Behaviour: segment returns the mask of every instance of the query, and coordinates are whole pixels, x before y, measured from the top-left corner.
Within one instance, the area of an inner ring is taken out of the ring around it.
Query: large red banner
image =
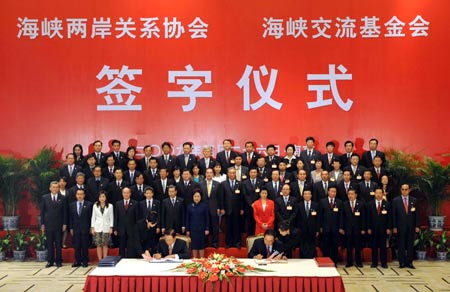
[[[96,139],[107,141],[114,138],[140,146],[170,141],[176,146],[176,154],[182,141],[192,141],[196,145],[212,144],[217,152],[223,138],[232,138],[242,150],[245,140],[254,140],[259,148],[272,143],[280,146],[281,156],[287,143],[303,146],[305,137],[311,135],[317,137],[319,150],[323,150],[327,140],[339,140],[342,153],[344,140],[357,140],[357,146],[367,148],[368,138],[377,137],[381,145],[397,147],[410,151],[420,151],[433,156],[450,151],[450,131],[447,114],[449,107],[449,40],[447,16],[450,6],[448,0],[346,1],[207,1],[203,0],[183,1],[114,0],[102,1],[19,1],[3,0],[0,21],[1,47],[0,90],[1,122],[0,150],[30,155],[45,144],[61,146],[67,153],[76,142],[86,146]]]

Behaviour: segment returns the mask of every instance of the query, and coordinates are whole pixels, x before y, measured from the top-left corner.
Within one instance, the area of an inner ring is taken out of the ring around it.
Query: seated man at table
[[[283,252],[284,248],[281,242],[275,239],[277,233],[272,229],[267,229],[264,234],[264,238],[260,238],[255,240],[253,245],[248,255],[249,258],[260,259],[279,259],[283,258]]]
[[[166,258],[181,259],[190,259],[190,251],[187,246],[185,241],[181,239],[177,239],[175,231],[173,229],[168,232],[166,232],[164,238],[159,241],[154,249],[153,256],[156,259]]]

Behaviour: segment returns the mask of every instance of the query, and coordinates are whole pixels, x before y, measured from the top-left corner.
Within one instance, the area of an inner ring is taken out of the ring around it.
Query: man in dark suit
[[[161,202],[165,199],[168,198],[168,186],[171,185],[175,185],[175,183],[172,179],[168,178],[169,173],[167,169],[165,168],[161,168],[159,172],[159,179],[153,182],[153,186],[155,194],[155,198]]]
[[[210,226],[209,230],[211,231],[212,239],[212,246],[218,249],[219,223],[219,215],[225,213],[223,205],[223,200],[222,189],[219,182],[213,180],[213,168],[207,168],[205,174],[205,180],[200,183],[200,187],[202,195],[202,199],[208,206],[210,218]]]
[[[259,259],[281,259],[284,253],[284,249],[283,245],[280,241],[275,239],[276,237],[276,232],[271,229],[267,229],[264,234],[264,237],[255,240],[251,249],[248,254],[248,258]]]
[[[378,144],[378,140],[374,138],[373,138],[369,140],[369,151],[364,152],[362,156],[361,163],[361,164],[367,168],[369,168],[373,167],[373,160],[375,156],[379,156],[382,160],[382,165],[386,167],[386,161],[384,152],[377,150]]]
[[[175,230],[170,230],[165,234],[164,239],[159,240],[155,248],[155,251],[153,255],[155,259],[167,258],[180,259],[190,259],[190,251],[186,244],[184,240],[176,238],[176,234]]]
[[[176,158],[176,163],[178,167],[182,170],[187,169],[192,172],[192,169],[193,165],[197,163],[197,157],[193,154],[191,153],[193,144],[190,142],[186,142],[184,143],[183,144],[183,154],[178,155]]]
[[[66,156],[66,165],[63,166],[59,171],[59,177],[65,177],[67,182],[66,188],[69,189],[75,185],[76,183],[75,179],[78,172],[82,172],[83,171],[82,167],[79,166],[75,164],[75,157],[73,153],[68,153]]]
[[[239,154],[236,152],[232,150],[232,141],[229,139],[224,139],[223,142],[223,146],[224,150],[218,153],[216,158],[218,163],[221,165],[221,170],[223,174],[226,174],[229,167],[233,166],[235,162],[234,160]]]
[[[382,268],[388,268],[387,263],[387,253],[386,242],[387,236],[391,233],[392,225],[392,214],[390,205],[387,201],[383,200],[383,189],[379,187],[375,191],[375,198],[373,201],[366,205],[367,215],[367,231],[371,238],[372,260],[371,268],[376,268],[378,265],[378,258],[380,258]]]
[[[287,183],[282,186],[281,193],[282,195],[278,197],[275,201],[275,216],[276,220],[275,221],[277,229],[279,224],[284,221],[288,221],[291,227],[295,227],[296,223],[295,221],[298,211],[298,200],[294,197],[290,196],[290,187]]]
[[[115,139],[111,141],[112,151],[106,156],[110,156],[114,157],[115,162],[115,166],[123,168],[127,166],[125,165],[126,161],[126,153],[122,151],[120,151],[121,144],[120,140]]]
[[[167,171],[169,178],[172,178],[172,173],[174,169],[176,166],[176,157],[175,157],[171,155],[172,147],[170,143],[168,142],[163,142],[161,147],[163,152],[161,156],[157,158],[158,162],[158,166],[160,169],[165,168]]]
[[[346,166],[343,170],[345,171],[348,170],[351,172],[352,178],[352,182],[357,184],[363,180],[363,176],[365,169],[363,166],[359,165],[359,161],[360,159],[358,154],[355,153],[351,155],[350,161],[350,165]]]
[[[349,140],[344,143],[345,151],[345,152],[340,158],[341,164],[341,168],[343,169],[349,165],[350,165],[351,155],[352,157],[353,153],[354,143],[351,141]]]
[[[236,180],[236,169],[231,167],[228,169],[227,180],[221,183],[224,200],[224,205],[226,217],[226,228],[225,239],[227,247],[241,247],[240,226],[240,218],[244,213],[244,203],[243,194],[242,187],[243,189],[242,183]]]
[[[70,232],[72,236],[73,243],[75,251],[75,262],[71,267],[81,267],[79,266],[88,267],[88,250],[90,238],[90,229],[91,225],[92,209],[93,203],[89,201],[85,200],[85,194],[84,190],[80,189],[76,193],[76,201],[70,204],[69,211],[69,224]]]
[[[130,185],[131,186],[135,184],[135,179],[141,172],[137,170],[136,169],[136,162],[134,159],[130,159],[127,164],[128,170],[124,171],[123,174],[123,179],[129,183]]]
[[[248,168],[254,167],[258,166],[256,164],[257,159],[261,156],[260,154],[255,152],[254,149],[254,143],[250,141],[249,141],[245,143],[245,151],[241,154],[242,160],[242,165]]]
[[[188,169],[184,169],[182,173],[182,180],[176,185],[177,191],[177,196],[183,199],[184,201],[186,211],[188,206],[193,203],[193,198],[194,190],[199,189],[199,185],[195,182],[192,180],[190,171]]]
[[[236,169],[236,180],[241,181],[247,179],[248,175],[249,168],[247,166],[243,166],[242,163],[242,158],[241,156],[237,156],[235,159],[235,163],[234,166],[230,166]]]
[[[131,198],[134,200],[139,202],[144,200],[145,198],[145,194],[144,196],[145,191],[149,186],[145,184],[144,183],[144,175],[142,174],[138,174],[138,175],[135,179],[136,184],[131,186],[130,188],[132,195],[131,193]]]
[[[154,182],[160,178],[159,176],[158,161],[156,158],[153,157],[149,159],[149,164],[147,169],[143,172],[145,181],[145,184],[150,186],[154,187]]]
[[[271,175],[272,169],[276,169],[278,166],[277,164],[275,168],[267,167],[267,166],[265,158],[261,156],[261,157],[258,158],[257,163],[258,178],[264,182],[265,183],[269,182],[271,179]]]
[[[247,225],[247,235],[255,235],[255,229],[256,223],[254,218],[253,209],[253,203],[260,198],[259,194],[264,184],[263,181],[258,178],[257,173],[257,168],[251,168],[249,174],[249,178],[243,182],[243,186],[245,206],[244,211],[246,219]]]
[[[320,231],[322,234],[322,249],[324,257],[330,257],[334,262],[337,266],[338,255],[339,233],[343,234],[343,230],[340,227],[343,225],[341,223],[343,219],[342,216],[343,211],[342,210],[342,201],[336,198],[337,191],[335,186],[329,186],[328,189],[328,196],[320,200],[319,206]]]
[[[137,222],[139,213],[137,201],[131,200],[131,190],[126,186],[122,191],[123,200],[117,201],[114,207],[114,233],[119,239],[119,253],[122,258],[128,257],[130,258],[137,257],[141,252],[141,251],[138,239],[137,228]]]
[[[89,197],[85,197],[85,199],[93,203],[98,201],[99,192],[103,190],[103,191],[107,191],[108,190],[109,180],[101,176],[102,174],[102,170],[100,166],[96,166],[93,171],[94,177],[88,179],[87,184],[87,193],[85,193],[85,195],[89,194]]]
[[[87,184],[85,184],[86,180],[85,178],[85,174],[83,172],[79,172],[76,176],[76,183],[72,188],[68,189],[66,196],[67,203],[70,204],[75,201],[76,201],[76,191],[79,189],[83,189],[88,199],[90,200],[91,198],[90,192],[89,192]]]
[[[146,187],[145,192],[145,199],[139,202],[139,217],[138,221],[139,231],[139,238],[141,242],[142,248],[144,251],[153,250],[159,240],[160,230],[161,202],[153,198],[154,194],[152,187]]]
[[[123,180],[123,172],[121,168],[116,168],[114,173],[115,177],[115,180],[109,183],[108,188],[108,202],[110,202],[114,205],[116,204],[115,203],[122,200],[122,191],[125,187],[129,187],[130,185],[127,181]]]
[[[174,230],[180,234],[185,233],[185,215],[186,211],[183,199],[178,197],[177,196],[177,191],[175,186],[169,184],[168,189],[168,193],[169,197],[163,200],[161,207],[161,230],[164,235],[166,231]]]
[[[339,156],[335,153],[334,154],[335,144],[333,141],[330,141],[326,143],[326,153],[324,153],[321,157],[321,158],[323,165],[323,169],[329,171],[329,172],[333,170],[333,161],[338,160],[339,160]]]
[[[307,180],[307,174],[305,170],[301,169],[297,171],[297,176],[295,180],[294,180],[290,183],[291,189],[291,194],[292,196],[297,198],[299,201],[303,200],[303,193],[305,189],[309,189],[310,191],[312,190],[312,186],[311,182]]]
[[[287,171],[287,165],[286,161],[283,160],[279,163],[278,168],[280,176],[280,182],[283,184],[290,184],[294,179],[292,173]]]
[[[321,159],[321,153],[317,150],[314,149],[315,139],[312,137],[307,137],[306,140],[306,144],[307,148],[304,150],[300,152],[300,158],[304,163],[306,172],[308,173],[313,170],[315,170],[315,162],[320,159]]]
[[[335,186],[336,188],[336,184],[334,182],[330,182],[329,179],[329,172],[325,170],[323,170],[321,174],[321,176],[322,180],[318,182],[313,185],[313,200],[316,202],[320,202],[324,197],[325,199],[328,195],[328,191],[331,186]]]
[[[86,180],[94,176],[93,173],[95,166],[97,166],[95,157],[93,154],[89,154],[86,158],[86,165],[83,170],[83,172],[85,175]]]
[[[203,159],[202,157],[199,161],[198,159],[198,165],[200,169],[200,174],[205,175],[206,169],[209,168],[213,168],[216,162],[212,156],[212,147],[207,145],[205,146],[203,146]]]
[[[406,184],[401,185],[401,196],[394,198],[392,202],[393,224],[393,233],[398,235],[398,259],[400,268],[408,267],[409,268],[416,269],[413,265],[413,245],[415,233],[419,233],[420,220],[417,199],[411,196],[410,195],[410,186]]]
[[[268,144],[266,148],[267,152],[267,156],[265,158],[266,165],[271,169],[275,169],[282,160],[281,160],[280,156],[276,155],[276,149],[274,144]]]
[[[348,200],[348,192],[350,189],[354,189],[358,191],[358,184],[354,183],[351,179],[351,171],[346,169],[343,173],[343,178],[337,185],[337,198],[344,202]]]
[[[315,246],[316,238],[318,237],[320,224],[319,219],[319,203],[312,201],[312,193],[310,188],[306,188],[303,192],[303,200],[299,202],[296,223],[297,228],[299,228],[300,232],[300,258],[312,258],[316,257],[316,250]]]
[[[274,169],[271,173],[271,179],[269,182],[265,183],[265,187],[267,188],[268,192],[268,198],[274,201],[279,197],[281,192],[282,186],[283,184],[280,182],[279,177],[279,171],[278,169]]]
[[[115,160],[113,156],[109,155],[106,159],[106,165],[102,170],[102,176],[107,179],[108,179],[110,183],[111,181],[115,180],[114,172],[116,168],[115,164]]]
[[[102,152],[101,152],[103,144],[102,141],[98,140],[97,140],[93,142],[94,153],[93,151],[90,155],[92,155],[95,159],[95,165],[100,165],[98,166],[104,167],[106,164],[106,154]]]
[[[381,179],[384,175],[388,175],[388,173],[385,167],[382,166],[382,161],[381,157],[377,156],[374,157],[373,162],[374,166],[371,168],[370,168],[372,176],[372,178],[371,179],[380,186],[381,186]]]
[[[346,267],[350,267],[353,266],[353,249],[355,254],[355,260],[356,266],[362,268],[361,247],[362,237],[365,233],[366,225],[366,215],[364,206],[364,202],[356,199],[357,195],[356,190],[350,189],[348,192],[348,200],[343,205],[343,219],[341,222],[341,228],[344,232],[345,236],[347,253],[347,260]]]
[[[362,201],[366,203],[371,202],[369,201],[373,200],[375,194],[375,190],[378,186],[379,185],[371,180],[372,176],[371,171],[366,169],[363,176],[365,181],[361,181],[358,185],[358,189],[360,196],[359,196]]]
[[[137,163],[137,168],[141,173],[145,173],[145,172],[149,167],[150,161],[152,157],[152,149],[151,145],[145,145],[143,149],[144,153],[144,157],[138,160]]]
[[[66,231],[68,220],[67,209],[67,201],[59,192],[59,186],[57,181],[51,181],[49,189],[50,193],[43,196],[41,203],[40,213],[42,222],[41,231],[44,232],[47,240],[47,263],[46,267],[52,267],[56,261],[56,267],[62,267],[62,233]],[[55,249],[56,251],[56,260],[55,257]]]

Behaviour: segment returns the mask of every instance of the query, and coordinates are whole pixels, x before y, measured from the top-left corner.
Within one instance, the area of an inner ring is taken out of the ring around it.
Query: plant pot
[[[3,216],[2,219],[3,225],[3,229],[6,230],[18,230],[19,224],[19,220],[20,216]]]
[[[428,217],[430,230],[435,231],[442,231],[443,229],[444,224],[444,220],[446,216],[430,216]]]
[[[437,255],[436,259],[439,261],[446,261],[447,259],[448,252],[437,252],[436,255]]]
[[[416,252],[416,256],[417,260],[422,261],[426,260],[426,251],[421,251],[417,250]]]
[[[4,252],[2,252],[4,251],[0,252],[0,261],[5,261],[6,257]]]
[[[15,261],[23,261],[25,260],[26,252],[25,250],[21,251],[14,250],[13,252],[13,256]]]
[[[40,262],[44,262],[47,261],[47,250],[39,251],[41,250],[36,250],[36,261]]]

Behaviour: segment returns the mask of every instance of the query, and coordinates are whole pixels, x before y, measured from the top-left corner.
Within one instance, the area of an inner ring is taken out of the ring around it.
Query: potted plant
[[[0,261],[4,261],[6,257],[5,253],[9,251],[11,247],[11,235],[8,231],[4,238],[0,238]]]
[[[450,163],[445,166],[429,157],[426,156],[424,166],[420,168],[421,174],[419,181],[419,185],[421,189],[426,195],[431,213],[429,217],[429,226],[432,231],[442,231],[444,223],[445,216],[442,216],[441,209],[442,202],[450,198]]]
[[[39,210],[42,196],[49,192],[49,186],[51,181],[58,180],[59,173],[59,169],[61,165],[60,159],[61,153],[56,152],[54,148],[45,146],[32,158],[28,162],[27,168],[29,169],[31,182],[31,200]],[[38,228],[40,228],[40,216],[38,216]]]
[[[448,240],[448,236],[446,231],[444,231],[438,238],[436,242],[436,246],[437,260],[444,261],[447,259],[448,252],[450,251],[450,243]]]
[[[33,238],[34,247],[36,252],[36,261],[41,262],[43,262],[47,260],[47,252],[46,241],[46,237],[44,232],[40,232],[40,233],[34,235]]]
[[[11,156],[0,156],[0,195],[2,200],[4,212],[4,216],[2,216],[3,226],[5,230],[18,230],[19,218],[16,213],[17,209],[16,208],[22,192],[29,189],[28,178],[28,173],[25,164],[25,160]]]
[[[416,249],[416,256],[418,260],[425,260],[426,256],[427,248],[429,248],[434,245],[433,244],[433,238],[434,234],[431,230],[427,229],[420,229],[417,237],[414,242],[414,246]]]
[[[392,175],[392,179],[394,187],[394,196],[400,195],[400,187],[402,184],[406,184],[410,185],[411,189],[418,187],[418,180],[420,173],[419,169],[421,168],[423,164],[419,158],[416,154],[406,153],[400,150],[390,148],[385,151],[388,163],[388,168]]]
[[[27,230],[25,230],[21,232],[17,231],[14,236],[14,245],[13,256],[15,261],[24,261],[25,259],[27,247],[28,247],[30,243],[33,239],[31,236],[31,233]]]

